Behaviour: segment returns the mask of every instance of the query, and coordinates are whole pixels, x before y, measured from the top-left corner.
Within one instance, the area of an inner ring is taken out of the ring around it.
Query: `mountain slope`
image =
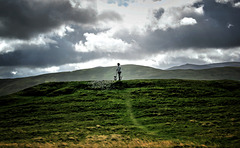
[[[240,80],[240,67],[228,67],[218,68],[199,70],[162,70],[144,66],[132,65],[122,65],[123,73],[123,80],[138,79],[180,79],[203,80],[219,80],[223,79],[236,80]],[[12,79],[0,79],[0,96],[10,94],[29,87],[39,84],[47,82],[73,81],[78,81],[101,80],[113,80],[113,76],[116,74],[115,67],[96,67],[98,68],[87,69],[70,72],[65,72],[49,74],[31,77]]]
[[[220,63],[208,64],[202,65],[188,64],[177,66],[172,67],[167,70],[185,69],[192,69],[196,70],[205,69],[215,68],[222,67],[240,67],[240,62],[226,62],[224,63]]]

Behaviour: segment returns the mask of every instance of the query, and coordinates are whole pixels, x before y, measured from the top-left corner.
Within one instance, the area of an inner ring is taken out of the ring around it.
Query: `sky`
[[[205,64],[225,62],[240,62],[240,0],[134,0],[0,0],[0,79],[32,76],[41,74],[84,69],[102,66],[102,67],[115,66],[119,63],[123,64],[134,64],[154,67],[161,69],[166,69],[171,67],[188,63],[195,64]]]

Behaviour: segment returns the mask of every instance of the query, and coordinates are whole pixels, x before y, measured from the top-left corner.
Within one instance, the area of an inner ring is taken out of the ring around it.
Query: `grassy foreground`
[[[219,81],[165,80],[130,80],[121,82],[105,81],[79,82],[52,82],[39,85],[22,91],[12,95],[0,97],[0,147],[189,147],[240,147],[240,82],[223,80]]]

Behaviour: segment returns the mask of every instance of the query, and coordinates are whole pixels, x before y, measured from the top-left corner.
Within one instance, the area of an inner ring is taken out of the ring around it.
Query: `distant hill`
[[[224,79],[233,80],[240,80],[240,67],[227,67],[215,68],[199,70],[162,70],[144,66],[134,65],[122,65],[123,73],[123,80],[140,79],[178,79],[201,80],[220,80]],[[113,80],[113,76],[116,74],[115,67],[96,67],[98,68],[85,69],[76,71],[47,74],[31,77],[11,79],[0,79],[0,96],[1,96],[17,92],[26,88],[34,86],[42,83],[49,82],[75,81],[103,80]]]
[[[195,69],[193,70],[206,69],[214,68],[223,67],[240,67],[240,62],[226,62],[224,63],[218,63],[210,64],[200,65],[190,64],[186,64],[178,66],[175,66],[168,69],[166,70],[170,70],[183,69]]]

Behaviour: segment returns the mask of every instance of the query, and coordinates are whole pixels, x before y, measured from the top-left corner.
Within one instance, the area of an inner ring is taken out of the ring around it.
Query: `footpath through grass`
[[[0,97],[0,147],[88,147],[183,147],[187,146],[214,147],[240,147],[240,82],[234,81],[200,81],[178,80],[131,80],[118,82],[108,81],[84,82],[69,82],[47,83],[33,87],[12,95]]]

